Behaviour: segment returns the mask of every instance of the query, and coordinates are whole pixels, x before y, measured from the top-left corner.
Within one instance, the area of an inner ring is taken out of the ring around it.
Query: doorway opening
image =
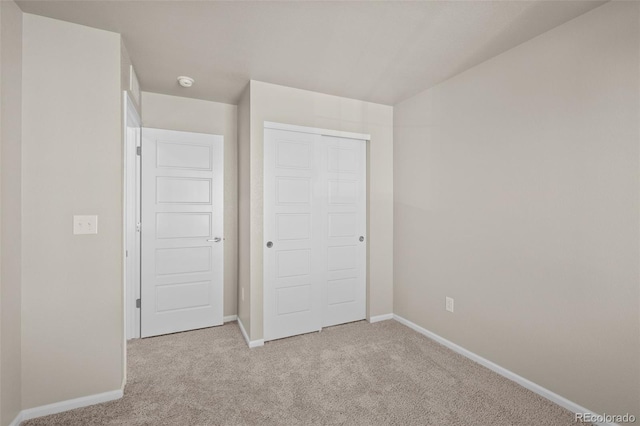
[[[223,324],[223,255],[224,251],[223,220],[223,136],[216,135],[147,128],[141,127],[141,121],[129,96],[125,92],[124,177],[124,278],[125,336],[127,340],[215,326]]]

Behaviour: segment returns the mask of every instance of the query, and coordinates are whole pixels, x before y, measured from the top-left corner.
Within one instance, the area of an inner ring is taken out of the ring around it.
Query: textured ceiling
[[[23,11],[121,33],[137,72],[143,90],[236,104],[242,90],[251,79],[352,98],[392,105],[590,10],[605,2],[601,1],[471,1],[361,2],[300,1],[296,2],[132,1],[17,1]],[[190,89],[180,88],[175,81],[180,74],[195,78],[196,84]]]

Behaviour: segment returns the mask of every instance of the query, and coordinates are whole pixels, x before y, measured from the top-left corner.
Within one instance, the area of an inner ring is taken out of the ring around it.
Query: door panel
[[[162,176],[157,178],[156,186],[157,196],[157,203],[166,204],[211,204],[211,179],[200,179],[180,177],[179,178]]]
[[[327,266],[327,271],[331,272],[332,271],[351,270],[356,269],[358,265],[357,258],[357,254],[358,250],[356,245],[348,245],[346,246],[331,246],[327,248],[328,257]]]
[[[181,248],[172,248],[156,249],[155,253],[156,257],[156,276],[178,274],[188,274],[202,272],[211,272],[211,247],[183,247]]]
[[[330,280],[327,284],[327,304],[330,306],[346,303],[352,303],[357,301],[357,279],[353,278],[346,278],[348,279]]]
[[[196,307],[205,307],[211,305],[210,294],[211,281],[201,281],[203,282],[184,283],[162,286],[157,289],[157,312],[165,312],[186,309],[190,309]]]
[[[212,170],[212,166],[211,162],[212,158],[212,147],[204,145],[193,145],[181,143],[157,142],[157,163],[158,167],[162,167],[205,170]]]
[[[320,247],[316,237],[319,233],[319,219],[313,209],[312,201],[315,197],[314,178],[314,164],[316,135],[265,129],[264,164],[265,170],[264,193],[264,229],[265,243],[271,240],[273,247],[264,249],[264,333],[265,341],[320,330],[321,326],[321,288],[319,280],[319,266],[315,260],[320,254]]]
[[[156,217],[157,224],[156,225],[158,239],[184,238],[208,238],[211,234],[211,225],[212,217],[211,213],[158,213]]]
[[[299,240],[311,238],[311,215],[307,213],[300,213],[296,214],[276,214],[276,238],[279,240]]]
[[[326,136],[322,136],[320,144],[321,154],[320,166],[322,170],[319,177],[321,186],[327,195],[320,199],[322,223],[322,261],[324,266],[321,281],[325,283],[322,319],[323,327],[365,319],[366,315],[366,142],[362,140]]]
[[[142,243],[141,336],[146,337],[223,324],[223,204],[223,169],[222,136],[143,128],[142,147]]]

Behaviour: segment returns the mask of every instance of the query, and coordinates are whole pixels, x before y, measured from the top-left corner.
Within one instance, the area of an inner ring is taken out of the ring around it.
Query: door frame
[[[140,116],[128,92],[124,90],[123,101],[123,219],[123,275],[124,289],[123,293],[124,329],[125,341],[140,337],[140,309],[136,307],[136,301],[140,296],[140,231],[139,227],[140,219],[140,195],[141,171],[140,156],[136,153],[141,144],[141,132],[142,124]],[[129,126],[138,128],[137,134],[133,139],[128,131]]]
[[[369,269],[369,213],[370,209],[369,184],[370,170],[369,145],[371,141],[371,135],[369,134],[350,132],[328,129],[303,126],[276,122],[268,121],[264,121],[262,132],[269,129],[289,131],[342,138],[363,140],[365,143],[365,190],[366,194],[365,211],[366,230],[365,249],[366,256],[365,271],[365,313],[367,321],[369,317],[369,288],[370,284]],[[262,274],[263,298],[262,296],[263,317],[265,314],[267,301],[264,295],[264,288],[266,272],[265,252],[264,248],[267,241],[261,241],[263,261]],[[263,207],[263,214],[262,221],[264,230],[266,226],[266,218]],[[263,171],[263,187],[265,182],[264,169]],[[325,327],[321,326],[320,331]]]

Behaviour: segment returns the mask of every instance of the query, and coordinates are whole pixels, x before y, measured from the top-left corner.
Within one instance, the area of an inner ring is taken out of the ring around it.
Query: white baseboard
[[[390,319],[394,319],[402,324],[483,366],[551,401],[575,413],[586,413],[597,415],[593,412],[543,387],[472,352],[400,316],[393,314],[386,314],[369,318],[369,322],[373,323]],[[123,389],[73,399],[23,410],[19,413],[9,426],[19,426],[20,422],[31,419],[93,405],[118,399],[123,398]],[[250,341],[242,322],[237,316],[225,317],[225,322],[232,317],[229,321],[237,320],[244,339],[250,348],[264,346],[264,339]],[[614,423],[595,423],[600,426],[619,426]]]
[[[71,410],[119,399],[123,397],[123,390],[121,389],[116,390],[88,396],[68,400],[28,409],[22,410],[18,417],[20,418],[18,423],[22,421]]]
[[[264,339],[254,340],[255,341],[250,341],[247,333],[243,325],[242,321],[238,318],[237,321],[243,336],[249,348],[252,348],[264,346]]]
[[[10,422],[8,426],[19,426],[22,421],[26,419],[23,419],[22,416],[22,412],[19,412],[12,422]]]
[[[394,318],[394,316],[391,312],[390,314],[386,314],[374,316],[370,317],[369,322],[370,323],[374,323],[387,320],[390,320]]]
[[[475,362],[485,367],[549,400],[574,413],[584,413],[595,414],[595,413],[533,382],[482,357],[440,336],[404,318],[394,314],[393,317],[396,321],[441,344]],[[614,423],[594,423],[600,426],[619,426]]]
[[[232,322],[237,320],[237,315],[230,315],[228,316],[224,316],[223,320],[223,324],[224,323]]]

